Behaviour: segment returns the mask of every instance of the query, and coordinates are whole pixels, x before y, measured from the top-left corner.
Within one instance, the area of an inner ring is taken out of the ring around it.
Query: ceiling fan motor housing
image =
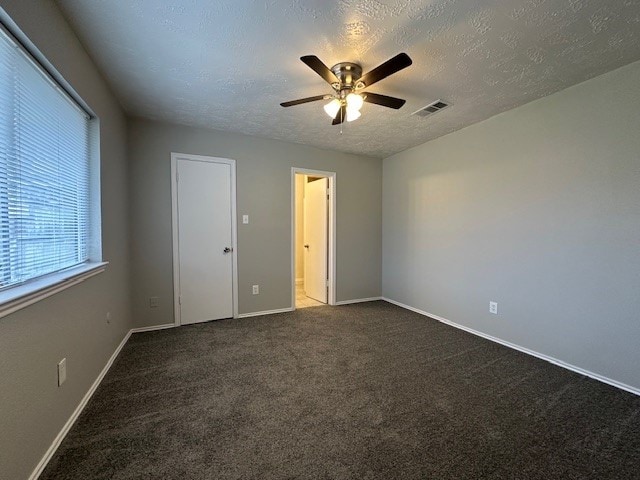
[[[333,66],[331,70],[341,83],[332,83],[332,87],[336,90],[342,93],[345,89],[347,94],[351,91],[359,87],[357,82],[362,75],[362,67],[358,64],[347,62],[342,62]]]

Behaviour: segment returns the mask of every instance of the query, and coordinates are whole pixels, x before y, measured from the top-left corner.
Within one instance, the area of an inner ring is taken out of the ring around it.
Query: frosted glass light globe
[[[337,99],[334,98],[333,100],[324,106],[324,109],[328,116],[332,117],[330,118],[335,118],[341,106],[341,102]]]
[[[360,110],[364,102],[363,97],[358,94],[352,93],[351,93],[347,95],[346,99],[348,108],[351,109],[358,111]]]

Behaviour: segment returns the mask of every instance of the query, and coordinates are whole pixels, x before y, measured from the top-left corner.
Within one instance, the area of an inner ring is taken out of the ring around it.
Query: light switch
[[[242,218],[242,223],[245,224],[249,224],[249,215],[243,215]]]

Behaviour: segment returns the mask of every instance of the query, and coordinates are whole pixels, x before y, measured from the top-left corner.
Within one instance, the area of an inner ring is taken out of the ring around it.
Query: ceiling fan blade
[[[346,117],[346,105],[343,104],[340,108],[332,122],[332,125],[336,125],[340,124],[344,122]]]
[[[335,83],[339,83],[339,79],[335,75],[317,56],[310,55],[300,57],[300,60],[312,69],[328,83],[331,84]]]
[[[302,104],[316,101],[325,99],[326,98],[330,98],[333,96],[329,95],[317,95],[319,96],[308,97],[281,103],[280,105],[283,107],[288,107]]]
[[[394,97],[378,94],[367,92],[362,94],[364,101],[370,103],[379,105],[390,108],[397,109],[401,108],[405,104],[406,100]]]
[[[358,81],[364,83],[365,88],[370,86],[379,81],[411,65],[412,61],[406,53],[400,53],[362,76]]]

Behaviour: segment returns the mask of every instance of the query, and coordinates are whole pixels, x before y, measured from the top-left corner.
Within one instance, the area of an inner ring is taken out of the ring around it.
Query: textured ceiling
[[[262,136],[349,152],[384,157],[429,140],[640,59],[640,0],[207,0],[57,0],[59,6],[109,80],[128,113],[148,118]],[[413,58],[413,65],[371,87],[370,91],[407,99],[406,105],[397,111],[365,103],[360,120],[334,127],[318,102],[282,109],[279,102],[331,92],[331,87],[298,59],[301,55],[315,54],[329,66],[344,61],[360,63],[366,72],[403,50]],[[450,102],[453,106],[431,117],[421,118],[409,114],[438,98]]]

